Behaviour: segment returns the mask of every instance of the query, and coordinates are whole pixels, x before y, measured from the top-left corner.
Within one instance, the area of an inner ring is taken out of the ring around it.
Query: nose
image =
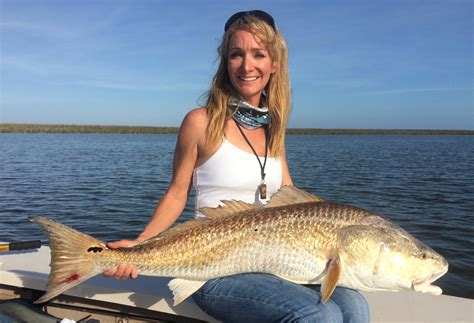
[[[242,62],[241,68],[243,72],[247,73],[253,71],[253,61],[251,56],[247,54],[248,55],[244,55]]]

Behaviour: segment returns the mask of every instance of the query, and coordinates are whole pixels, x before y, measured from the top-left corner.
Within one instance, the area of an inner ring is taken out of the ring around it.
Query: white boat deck
[[[172,304],[172,295],[167,285],[170,279],[166,278],[140,276],[135,280],[129,280],[125,281],[106,278],[99,275],[66,292],[67,295],[131,306],[208,321],[214,321],[196,306],[190,298],[175,308]],[[369,302],[373,322],[474,322],[474,300],[449,296],[434,296],[407,291],[398,293],[389,292],[363,293]],[[41,290],[45,289],[49,271],[50,252],[49,247],[43,247],[38,250],[32,250],[24,252],[14,252],[0,253],[0,284]]]

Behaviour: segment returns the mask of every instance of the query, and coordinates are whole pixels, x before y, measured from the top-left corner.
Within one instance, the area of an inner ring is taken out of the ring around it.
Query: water
[[[365,208],[384,215],[403,227],[446,257],[450,264],[449,273],[437,282],[447,294],[474,298],[474,251],[473,247],[474,207],[474,136],[289,136],[287,140],[287,158],[295,185],[319,195],[326,199]],[[176,140],[176,135],[97,135],[75,134],[0,134],[0,241],[46,239],[38,227],[26,220],[28,215],[44,215],[108,241],[135,237],[147,222],[158,200],[164,193],[171,178],[173,152]],[[180,220],[191,219],[193,212],[192,195]]]

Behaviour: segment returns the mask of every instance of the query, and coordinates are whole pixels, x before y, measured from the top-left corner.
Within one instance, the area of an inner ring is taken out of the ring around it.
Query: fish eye
[[[421,258],[424,260],[428,258],[427,254],[425,253],[427,252],[423,252],[421,255]]]

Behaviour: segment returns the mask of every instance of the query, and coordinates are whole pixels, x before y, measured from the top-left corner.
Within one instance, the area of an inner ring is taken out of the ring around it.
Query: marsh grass
[[[19,124],[5,123],[0,125],[0,133],[58,133],[109,134],[178,134],[179,127],[163,127],[141,126],[116,126],[94,125],[71,125],[49,124]],[[288,135],[474,135],[474,130],[437,130],[403,129],[330,129],[308,128],[290,128],[286,130]]]

